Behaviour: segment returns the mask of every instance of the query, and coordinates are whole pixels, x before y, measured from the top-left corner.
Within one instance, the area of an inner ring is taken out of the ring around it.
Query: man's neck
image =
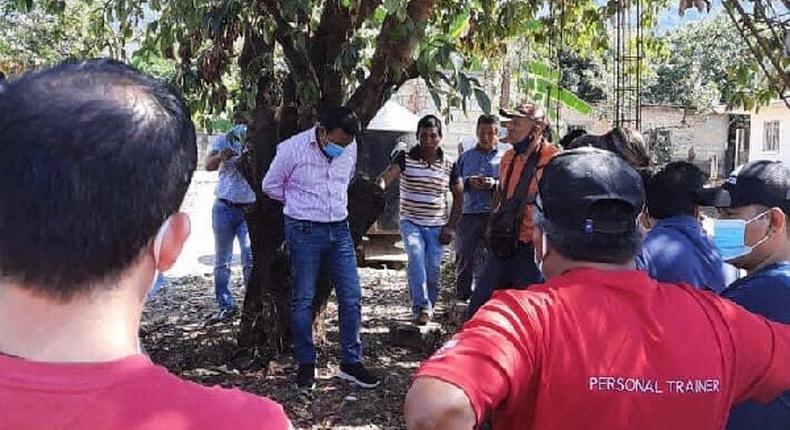
[[[142,306],[129,288],[98,288],[89,296],[76,298],[67,302],[63,302],[15,285],[1,285],[0,290],[0,353],[40,362],[103,362],[116,360],[139,353],[139,340],[138,336],[140,315]]]
[[[421,156],[423,160],[425,160],[428,164],[432,164],[433,162],[439,158],[439,154],[438,150],[431,151],[429,152],[421,148],[420,151]]]
[[[482,152],[487,153],[489,153],[495,150],[496,148],[496,146],[489,147],[481,145],[479,142],[477,145],[477,149]]]
[[[518,143],[514,144],[514,148],[518,154],[522,154],[527,157],[532,155],[536,151],[539,146],[541,142],[540,138],[534,139],[527,137],[527,138]]]
[[[761,260],[751,269],[747,270],[747,274],[750,275],[767,267],[779,263],[786,262],[790,262],[790,241],[784,241],[786,242],[783,247],[779,247],[776,251],[772,252],[767,255]]]
[[[622,264],[577,261],[571,260],[566,260],[556,265],[556,274],[560,274],[577,269],[591,269],[603,271],[631,271],[636,270],[634,259]]]

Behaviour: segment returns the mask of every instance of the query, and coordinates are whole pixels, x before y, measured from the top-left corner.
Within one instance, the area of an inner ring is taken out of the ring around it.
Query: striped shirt
[[[316,140],[316,128],[314,127],[282,142],[278,145],[275,157],[262,183],[263,192],[273,199],[285,203],[284,215],[297,220],[319,222],[335,222],[345,220],[348,216],[347,208],[348,202],[348,186],[355,173],[357,150],[357,143],[353,142],[347,146],[341,155],[331,160],[324,154]]]
[[[400,218],[410,221],[418,225],[432,227],[445,225],[449,217],[447,205],[446,193],[452,184],[456,183],[459,179],[456,165],[445,158],[442,151],[438,149],[438,157],[431,165],[422,159],[419,146],[415,146],[409,152],[401,151],[394,156],[392,163],[398,164],[401,170],[400,189]]]

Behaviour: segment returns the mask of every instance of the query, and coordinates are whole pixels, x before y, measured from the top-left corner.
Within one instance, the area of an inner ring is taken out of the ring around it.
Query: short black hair
[[[195,131],[189,110],[180,96],[131,67],[113,60],[99,59],[76,63],[66,63],[36,72],[30,72],[11,82],[0,100],[0,202],[0,277],[64,300],[92,289],[100,282],[118,276],[134,262],[165,220],[179,209],[196,166],[197,156]]]
[[[482,125],[499,125],[499,121],[498,117],[494,115],[482,114],[478,117],[476,128],[477,126],[478,128]]]
[[[424,116],[418,121],[417,128],[417,136],[419,136],[420,129],[427,128],[436,128],[438,132],[439,136],[442,136],[442,125],[440,119],[434,115],[430,114]]]
[[[334,107],[325,109],[319,117],[319,123],[327,132],[331,132],[337,129],[341,129],[347,134],[354,137],[360,134],[361,128],[359,120],[355,112],[351,109],[347,107]]]
[[[648,167],[651,162],[648,149],[643,137],[638,131],[627,127],[617,127],[602,135],[584,134],[572,140],[565,149],[574,149],[586,146],[589,146],[609,151],[618,155],[630,165],[636,169]]]
[[[619,233],[603,233],[597,232],[589,233],[564,227],[550,221],[537,209],[534,215],[535,224],[545,233],[548,240],[561,255],[572,260],[581,261],[614,264],[624,264],[635,258],[637,252],[641,249],[642,239],[639,231],[636,227],[636,219],[634,219],[635,228],[631,231]],[[612,217],[618,219],[633,213],[633,208],[624,202],[612,200],[604,200],[594,204],[591,208],[591,216],[598,218]]]
[[[583,135],[587,134],[586,130],[581,128],[577,128],[569,131],[562,137],[558,143],[561,148],[569,149],[570,144],[577,138]]]
[[[696,192],[704,187],[705,181],[705,175],[699,167],[684,161],[677,161],[668,164],[649,179],[646,184],[646,202],[649,215],[653,218],[660,219],[683,215],[694,216],[697,205]]]

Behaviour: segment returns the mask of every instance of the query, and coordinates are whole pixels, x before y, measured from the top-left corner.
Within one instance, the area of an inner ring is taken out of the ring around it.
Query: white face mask
[[[540,259],[538,256],[537,250],[535,250],[534,257],[534,261],[538,269],[542,272],[543,270],[543,263],[547,254],[547,236],[545,232],[541,232],[541,246]]]
[[[153,251],[154,255],[154,261],[155,269],[153,279],[149,287],[146,292],[144,300],[146,300],[149,294],[155,286],[160,273],[158,269],[158,266],[161,255],[161,249],[164,236],[170,226],[171,217],[168,217],[160,227],[154,239],[154,247]],[[142,354],[143,350],[141,341],[138,336],[137,345],[138,352]]]
[[[149,293],[155,286],[160,273],[158,269],[158,266],[161,255],[161,249],[164,236],[168,229],[171,221],[171,217],[168,217],[165,221],[160,227],[158,231],[154,240],[154,258],[155,270],[153,280],[148,290]]]

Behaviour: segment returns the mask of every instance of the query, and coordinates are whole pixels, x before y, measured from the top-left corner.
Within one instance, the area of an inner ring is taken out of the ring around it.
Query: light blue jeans
[[[439,294],[441,267],[441,263],[444,247],[440,242],[441,226],[431,227],[418,225],[408,220],[401,220],[400,225],[401,235],[408,258],[407,275],[412,303],[412,311],[415,316],[423,311],[432,314]]]
[[[240,248],[243,268],[244,285],[246,286],[252,270],[252,259],[248,231],[244,217],[243,208],[229,205],[216,199],[212,211],[212,224],[215,241],[215,254],[214,275],[216,299],[221,309],[228,309],[235,306],[233,297],[229,288],[234,239],[238,240]]]

